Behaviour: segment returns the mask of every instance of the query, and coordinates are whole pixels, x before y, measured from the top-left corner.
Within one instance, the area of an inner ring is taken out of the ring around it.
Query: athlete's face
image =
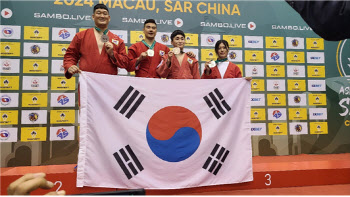
[[[217,53],[218,57],[222,59],[227,58],[228,52],[228,48],[222,43],[221,43],[218,48]]]
[[[108,26],[110,20],[110,16],[107,10],[103,9],[96,9],[93,15],[92,14],[93,21],[94,19],[95,24],[97,27],[102,26]]]
[[[143,31],[146,37],[151,39],[155,38],[157,32],[157,28],[156,24],[152,23],[147,23],[144,27]]]
[[[171,42],[174,47],[180,47],[178,48],[183,49],[185,45],[185,38],[184,36],[179,34],[180,35],[175,36],[172,41],[173,42]]]

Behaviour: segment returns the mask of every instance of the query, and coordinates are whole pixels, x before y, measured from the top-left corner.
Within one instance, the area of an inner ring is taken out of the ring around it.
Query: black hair
[[[145,27],[147,23],[152,23],[156,25],[157,27],[157,25],[154,19],[147,19],[144,23],[144,27]]]
[[[181,30],[175,30],[171,35],[171,41],[173,41],[173,39],[178,35],[182,35],[185,39],[185,35],[183,31]]]
[[[98,9],[104,9],[108,11],[109,14],[109,11],[106,5],[102,4],[97,4],[94,6],[93,13],[95,13],[95,10]]]
[[[215,50],[216,54],[218,54],[219,46],[222,42],[225,46],[225,48],[229,49],[229,45],[227,41],[225,40],[218,40],[215,45]]]

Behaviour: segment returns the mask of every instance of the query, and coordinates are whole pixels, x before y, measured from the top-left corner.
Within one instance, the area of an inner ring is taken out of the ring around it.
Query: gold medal
[[[154,55],[154,50],[150,49],[147,50],[147,55],[151,57],[155,56]]]

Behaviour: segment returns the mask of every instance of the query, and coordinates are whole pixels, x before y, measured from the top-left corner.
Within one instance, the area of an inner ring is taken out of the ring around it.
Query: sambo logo
[[[299,96],[295,96],[294,99],[295,104],[296,103],[300,103],[301,101],[301,97]]]
[[[169,36],[167,34],[163,34],[161,37],[161,40],[166,43],[167,42],[169,41]]]
[[[30,121],[33,122],[37,121],[38,120],[39,114],[37,113],[30,113],[28,116]]]
[[[58,34],[60,38],[61,37],[62,39],[66,39],[70,37],[70,35],[69,31],[65,30],[67,29],[64,29],[60,30]]]
[[[1,130],[0,135],[0,140],[7,140],[8,139],[10,134],[9,133],[7,130]]]
[[[278,110],[274,110],[273,113],[273,117],[275,117],[277,119],[281,117],[282,115],[282,113]]]
[[[57,137],[62,139],[68,136],[68,134],[69,134],[67,130],[63,128],[59,129],[58,128],[58,132],[57,130],[56,135]]]
[[[299,45],[299,41],[297,39],[293,39],[292,42],[292,46],[297,47]]]
[[[58,95],[57,102],[60,103],[62,105],[64,105],[68,103],[69,101],[69,97],[68,97],[64,95],[60,95],[59,97]]]
[[[39,54],[40,52],[40,47],[37,45],[33,45],[29,48],[31,49],[31,53],[34,54]]]
[[[9,96],[5,95],[4,94],[1,98],[1,104],[5,106],[9,104],[10,104],[11,100],[11,98]]]
[[[275,61],[276,61],[281,57],[275,52],[274,51],[271,55],[271,59]]]
[[[295,129],[297,132],[301,132],[302,130],[302,125],[298,124],[296,126],[295,124]]]
[[[150,119],[147,126],[146,131],[146,136],[149,147],[156,156],[165,161],[172,162],[179,162],[185,160],[194,154],[199,146],[201,142],[202,134],[202,130],[200,121],[194,113],[186,108],[178,106],[170,106],[161,109],[154,114]]]
[[[212,36],[208,36],[207,38],[207,42],[209,45],[213,45],[215,41],[215,38]]]
[[[2,33],[5,37],[9,37],[12,36],[13,32],[13,29],[8,27],[4,27],[6,28],[3,28]]]
[[[236,55],[237,56],[235,52],[230,52],[229,55],[230,59],[236,59]]]

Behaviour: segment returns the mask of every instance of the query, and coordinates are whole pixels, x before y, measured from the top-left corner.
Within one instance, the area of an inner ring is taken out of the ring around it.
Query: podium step
[[[345,154],[315,155],[276,156],[261,156],[253,157],[253,161],[254,181],[246,183],[223,185],[200,187],[184,189],[168,190],[146,190],[146,195],[186,195],[198,193],[231,191],[236,190],[251,190],[256,189],[279,188],[310,186],[333,185],[350,184],[350,153]],[[115,191],[115,189],[107,188],[94,188],[90,187],[76,188],[76,172],[74,172],[75,165],[68,165],[33,166],[27,167],[21,167],[1,168],[1,195],[5,195],[7,186],[14,180],[27,173],[45,172],[47,175],[47,179],[54,183],[58,181],[62,182],[61,190],[66,190],[67,194],[91,193],[100,192]],[[37,190],[31,194],[44,194],[48,191],[42,190]],[[58,187],[57,183],[52,191]]]

